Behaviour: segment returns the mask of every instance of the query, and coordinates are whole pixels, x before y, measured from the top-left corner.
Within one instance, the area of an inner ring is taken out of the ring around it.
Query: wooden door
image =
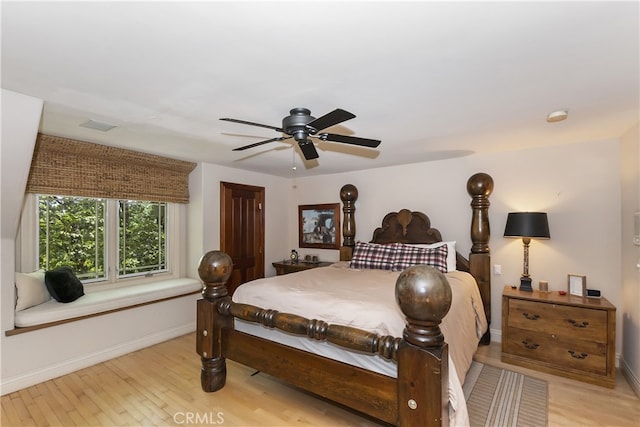
[[[231,296],[239,285],[254,279],[264,277],[264,187],[259,187],[225,182],[221,182],[220,192],[221,196],[221,240],[220,245],[222,250],[231,256],[233,263],[233,270],[227,285],[228,290]]]

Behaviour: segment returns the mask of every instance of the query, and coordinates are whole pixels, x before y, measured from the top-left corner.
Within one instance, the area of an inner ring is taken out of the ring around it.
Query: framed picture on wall
[[[299,205],[299,247],[303,248],[340,249],[340,203],[332,204]]]
[[[580,275],[568,274],[568,291],[570,295],[581,296],[586,296],[586,276]]]

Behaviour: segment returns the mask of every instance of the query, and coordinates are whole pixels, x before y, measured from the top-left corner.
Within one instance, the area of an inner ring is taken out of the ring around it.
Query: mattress
[[[350,326],[383,335],[401,337],[405,324],[405,318],[395,300],[395,282],[400,272],[349,268],[349,263],[339,262],[327,267],[321,267],[292,274],[255,280],[242,285],[234,292],[233,301],[298,315],[311,319],[319,319],[328,323]],[[467,425],[468,421],[462,386],[479,341],[488,327],[479,291],[475,280],[469,273],[453,271],[445,274],[452,290],[452,306],[440,326],[449,348],[449,374],[450,420],[452,425]],[[395,378],[397,374],[397,364],[379,356],[347,350],[326,341],[319,341],[268,328],[258,324],[237,320],[234,327],[240,331]]]

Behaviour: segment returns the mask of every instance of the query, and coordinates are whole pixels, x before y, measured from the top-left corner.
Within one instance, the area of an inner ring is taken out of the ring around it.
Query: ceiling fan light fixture
[[[299,142],[306,141],[308,137],[308,133],[303,129],[299,129],[301,130],[296,130],[296,131],[292,133],[292,135],[297,142]]]
[[[566,110],[557,110],[548,114],[546,118],[546,121],[550,123],[558,122],[567,119],[568,115],[568,111]]]

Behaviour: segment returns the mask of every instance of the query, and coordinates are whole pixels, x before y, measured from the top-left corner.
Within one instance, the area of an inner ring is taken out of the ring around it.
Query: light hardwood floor
[[[226,388],[216,393],[201,392],[199,378],[200,362],[195,350],[195,334],[190,334],[18,391],[2,397],[2,426],[190,426],[194,425],[259,426],[347,426],[378,426],[375,422],[336,405],[285,385],[264,374],[252,376],[254,370],[228,361],[228,375]],[[480,348],[476,357],[478,361],[496,366],[501,366],[547,380],[549,384],[549,426],[640,426],[640,401],[619,373],[616,383],[616,389],[612,390],[500,363],[500,345],[494,342],[491,346]]]

